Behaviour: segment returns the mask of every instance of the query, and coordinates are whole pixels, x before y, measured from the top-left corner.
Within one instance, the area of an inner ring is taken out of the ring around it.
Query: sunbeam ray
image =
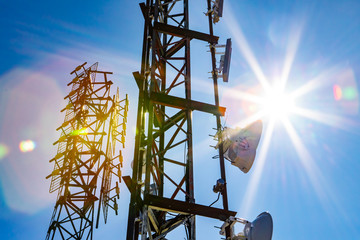
[[[227,7],[226,11],[227,15],[224,19],[227,26],[231,34],[234,38],[238,48],[251,68],[254,73],[264,89],[267,91],[270,88],[269,83],[262,70],[260,67],[258,62],[251,49],[246,38],[243,33],[241,28],[234,16],[231,10],[231,7]]]
[[[265,110],[261,110],[263,111],[259,111],[243,120],[238,122],[235,126],[244,127],[251,123],[264,117],[267,113],[267,111]]]
[[[263,99],[260,97],[254,94],[249,93],[247,92],[234,89],[233,88],[223,87],[224,91],[225,92],[231,96],[231,98],[235,99],[244,100],[249,102],[256,103],[260,104],[263,103]]]
[[[341,69],[339,66],[335,66],[325,71],[322,71],[320,74],[313,78],[308,81],[307,82],[307,83],[298,88],[294,91],[290,94],[293,98],[297,98],[306,94],[322,86],[326,83],[328,83],[329,78],[330,78],[337,74]]]
[[[294,113],[300,116],[302,116],[307,118],[321,123],[330,126],[338,128],[344,130],[348,131],[352,131],[355,127],[359,127],[359,123],[355,121],[350,120],[340,116],[321,112],[303,108],[298,107],[294,107],[293,112]]]
[[[284,89],[286,85],[291,69],[296,53],[298,48],[302,33],[304,24],[300,23],[297,27],[294,27],[289,39],[285,58],[284,65],[280,81],[280,89]]]
[[[263,101],[263,99],[257,95],[248,92],[242,91],[232,87],[221,86],[221,87],[228,97],[232,97],[230,98],[235,99],[243,100],[254,103],[259,103],[260,105]],[[198,91],[204,93],[209,93],[208,89],[214,86],[210,83],[201,79],[195,79],[194,84],[194,89],[195,87],[197,92]]]
[[[318,197],[321,202],[324,209],[327,213],[329,217],[335,217],[331,214],[335,206],[337,212],[341,213],[346,220],[349,221],[347,216],[338,200],[335,196],[336,196],[333,189],[331,189],[323,175],[321,169],[317,165],[311,156],[311,155],[303,143],[300,137],[297,133],[295,129],[289,120],[285,118],[282,122],[299,157],[301,163],[309,179],[311,184],[315,191]]]
[[[311,183],[313,186],[320,199],[324,199],[326,195],[324,192],[324,186],[320,183],[320,179],[322,179],[321,174],[321,172],[318,167],[314,162],[310,154],[304,145],[296,131],[288,119],[284,118],[285,119],[282,119],[283,124],[290,138],[290,139],[293,144],[298,155],[301,163],[305,170],[305,171],[309,178]]]
[[[240,209],[239,213],[243,216],[247,216],[252,208],[252,204],[256,196],[257,190],[262,174],[264,168],[267,155],[272,137],[273,129],[274,131],[275,122],[274,120],[270,120],[269,124],[266,131],[264,135],[264,139],[261,147],[259,150],[259,155],[257,158],[256,163],[254,167],[253,174],[247,186],[243,200]]]

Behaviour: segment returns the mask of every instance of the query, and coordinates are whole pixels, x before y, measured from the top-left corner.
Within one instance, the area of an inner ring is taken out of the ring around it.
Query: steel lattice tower
[[[51,178],[50,192],[59,191],[54,211],[51,220],[46,239],[92,239],[94,226],[99,224],[100,215],[102,214],[106,224],[108,213],[108,207],[114,209],[117,215],[118,209],[117,199],[120,193],[118,182],[121,177],[121,169],[123,161],[121,152],[115,143],[120,142],[124,148],[127,113],[128,109],[128,97],[120,101],[118,88],[116,95],[110,97],[110,88],[113,83],[108,80],[108,75],[112,72],[97,71],[98,62],[85,70],[85,63],[77,67],[71,74],[77,75],[68,85],[72,86],[71,92],[64,98],[68,100],[68,104],[62,111],[66,111],[64,122],[57,130],[61,130],[61,136],[54,144],[58,144],[57,155],[49,161],[54,163],[54,170],[47,178]],[[117,179],[114,185],[113,178]]]
[[[218,89],[217,83],[218,73],[216,68],[215,47],[218,41],[218,37],[213,35],[213,16],[208,13],[209,29],[209,34],[195,31],[189,29],[189,11],[188,0],[171,1],[167,0],[148,0],[140,5],[145,20],[142,55],[141,71],[133,74],[139,88],[139,95],[133,168],[132,178],[124,177],[126,183],[131,192],[131,200],[129,208],[127,240],[136,239],[164,239],[167,234],[179,226],[185,224],[187,239],[196,239],[195,222],[196,215],[218,219],[224,221],[237,213],[228,210],[225,169],[222,147],[219,148],[219,154],[221,178],[225,183],[222,195],[223,209],[196,204],[194,197],[193,167],[192,118],[192,111],[196,110],[215,115],[217,131],[221,133],[221,117],[225,112],[225,108],[219,106]],[[191,90],[190,45],[192,38],[209,43],[211,54],[215,104],[210,104],[192,100]],[[207,0],[209,13],[212,11],[211,2]],[[225,237],[230,237],[230,232],[227,228]],[[221,135],[218,142],[221,146]],[[185,150],[184,155],[178,153]]]

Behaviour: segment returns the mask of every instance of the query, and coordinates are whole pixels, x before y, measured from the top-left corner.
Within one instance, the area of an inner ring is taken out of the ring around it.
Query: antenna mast
[[[113,97],[110,96],[110,89],[112,82],[108,80],[108,75],[113,73],[97,70],[98,62],[86,69],[86,62],[74,70],[71,74],[77,75],[67,86],[72,86],[71,92],[64,98],[68,100],[68,105],[61,111],[66,113],[64,122],[57,130],[61,132],[60,139],[53,144],[58,144],[58,150],[56,156],[49,161],[54,163],[54,171],[46,178],[51,178],[50,193],[58,191],[58,195],[46,239],[92,239],[94,224],[98,226],[101,213],[106,224],[108,213],[108,207],[112,208],[118,215],[118,206],[117,202],[120,192],[118,181],[112,182],[113,176],[121,181],[121,169],[123,161],[121,152],[115,143],[120,142],[124,148],[126,129],[126,123],[128,108],[128,98],[119,100],[119,88]],[[122,123],[119,122],[122,117]]]
[[[141,71],[132,73],[139,88],[139,95],[134,156],[132,177],[127,176],[123,177],[131,193],[129,210],[127,236],[127,240],[148,239],[163,239],[170,232],[179,226],[184,224],[187,239],[196,240],[195,216],[197,215],[226,221],[230,216],[234,217],[237,213],[228,210],[228,206],[223,148],[219,147],[220,172],[224,184],[221,192],[223,204],[222,209],[197,204],[194,197],[193,164],[193,150],[192,111],[202,111],[216,116],[217,132],[221,132],[221,118],[225,113],[225,108],[219,106],[216,60],[214,47],[218,42],[218,37],[213,34],[213,22],[218,21],[219,6],[211,6],[211,1],[207,0],[208,6],[209,34],[195,31],[189,29],[189,10],[188,0],[149,0],[139,4],[145,20],[142,55]],[[190,43],[193,38],[210,44],[214,90],[215,104],[211,104],[192,100],[191,91]],[[226,238],[230,237],[230,228],[226,227]],[[217,138],[221,146],[221,136]],[[185,151],[184,155],[178,154]]]

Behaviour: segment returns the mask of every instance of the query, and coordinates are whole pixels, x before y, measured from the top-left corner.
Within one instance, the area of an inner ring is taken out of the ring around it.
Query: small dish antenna
[[[256,218],[253,222],[249,222],[245,224],[244,230],[244,234],[247,239],[250,240],[271,240],[273,231],[273,221],[271,216],[268,212],[264,212],[259,215]]]
[[[244,128],[238,128],[234,129],[230,128],[225,128],[221,132],[222,142],[222,146],[225,158],[230,161],[233,165],[237,166],[240,170],[246,173],[250,170],[253,164],[256,154],[256,150],[258,146],[262,132],[263,124],[261,120],[257,120]],[[220,142],[216,147],[216,148],[220,148]],[[219,137],[219,132],[216,136]]]
[[[231,239],[234,240],[271,240],[273,231],[273,222],[272,217],[269,212],[264,212],[259,214],[254,221],[250,222],[247,220],[240,218],[231,217],[225,221],[221,228],[220,233],[221,235],[225,235],[225,228],[229,226],[231,230]],[[241,232],[235,236],[233,232],[235,223],[237,222],[245,224],[243,232]]]

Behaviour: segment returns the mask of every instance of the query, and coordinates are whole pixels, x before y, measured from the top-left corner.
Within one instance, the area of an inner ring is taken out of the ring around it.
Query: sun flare
[[[268,154],[275,139],[275,125],[284,129],[287,136],[283,141],[290,141],[298,156],[299,161],[319,199],[326,205],[333,203],[337,206],[333,195],[320,172],[316,162],[312,156],[306,141],[302,138],[303,124],[308,122],[308,126],[312,126],[311,121],[349,131],[353,130],[357,123],[339,114],[339,111],[353,115],[358,113],[360,98],[357,90],[354,70],[347,66],[335,65],[327,69],[318,69],[314,72],[304,74],[293,68],[305,25],[306,19],[294,22],[288,36],[288,41],[284,44],[286,51],[284,57],[282,69],[279,69],[277,65],[270,71],[262,68],[260,63],[255,56],[243,31],[231,9],[227,9],[227,26],[234,39],[234,46],[239,50],[250,69],[259,84],[246,89],[242,86],[229,88],[223,98],[229,103],[227,107],[232,109],[232,114],[236,114],[232,126],[244,127],[260,119],[264,121],[266,127],[262,137],[262,142],[259,146],[257,160],[252,175],[246,188],[239,212],[246,216],[253,210],[253,204],[256,200],[259,185],[268,160],[277,161],[273,159],[269,159]],[[318,105],[316,99],[325,100],[327,104],[332,104],[337,109],[322,108],[324,101],[319,101]],[[289,85],[289,80],[294,76],[293,85]],[[310,99],[312,103],[308,105]]]
[[[273,88],[263,97],[262,102],[260,108],[264,113],[265,117],[269,117],[276,120],[282,120],[288,117],[293,111],[295,107],[294,97],[279,88]]]

